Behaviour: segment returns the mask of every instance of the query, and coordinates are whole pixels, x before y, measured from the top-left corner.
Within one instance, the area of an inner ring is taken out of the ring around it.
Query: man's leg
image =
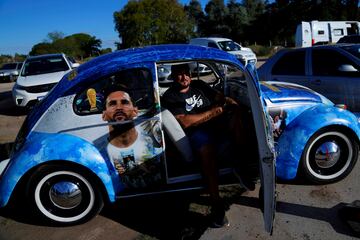
[[[228,221],[225,215],[225,207],[223,202],[219,194],[219,180],[215,147],[212,140],[211,136],[207,132],[200,129],[191,135],[190,140],[192,142],[198,157],[201,161],[202,173],[208,192],[210,196],[211,204],[211,223],[213,227],[221,227],[228,224]]]
[[[237,155],[240,159],[235,158],[234,167],[234,174],[238,179],[241,185],[247,190],[251,191],[255,189],[255,185],[256,179],[258,175],[258,162],[257,141],[256,137],[255,128],[252,121],[246,108],[238,105],[233,105],[228,109],[227,114],[226,126],[229,134],[234,142],[236,149],[240,149]]]

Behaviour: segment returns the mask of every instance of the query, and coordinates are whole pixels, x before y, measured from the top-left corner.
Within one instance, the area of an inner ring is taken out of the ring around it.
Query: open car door
[[[259,159],[261,184],[261,188],[259,193],[259,197],[263,202],[263,211],[265,228],[267,232],[272,233],[274,216],[275,216],[275,207],[276,203],[275,190],[275,162],[276,158],[272,133],[272,128],[270,122],[270,117],[266,109],[265,102],[263,99],[262,93],[260,89],[258,78],[254,64],[248,64],[245,71],[250,102],[255,125],[256,134],[258,143]]]

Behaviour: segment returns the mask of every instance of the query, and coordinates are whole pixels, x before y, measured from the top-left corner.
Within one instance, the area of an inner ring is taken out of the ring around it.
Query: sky
[[[62,32],[66,36],[78,33],[86,33],[99,39],[102,41],[102,48],[110,48],[115,49],[115,43],[120,41],[118,34],[115,30],[115,26],[113,20],[113,13],[120,10],[126,5],[127,1],[121,0],[0,0],[0,54],[7,54],[14,55],[15,53],[27,55],[31,50],[32,46],[48,39],[48,33],[55,32]],[[191,0],[178,0],[183,4],[188,4]],[[203,7],[204,7],[208,1],[204,0],[199,0]]]

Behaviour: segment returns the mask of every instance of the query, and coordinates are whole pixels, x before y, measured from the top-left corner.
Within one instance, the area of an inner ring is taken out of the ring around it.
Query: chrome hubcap
[[[50,199],[53,203],[55,205],[60,208],[65,209],[71,209],[76,207],[81,203],[82,199],[82,193],[78,185],[72,182],[68,182],[64,181],[63,182],[59,182],[55,184],[51,187],[49,192],[50,198]]]
[[[328,168],[332,167],[337,163],[340,158],[341,150],[340,152],[340,147],[334,142],[323,142],[325,143],[321,144],[316,151],[315,156],[315,161],[318,166],[322,168]]]

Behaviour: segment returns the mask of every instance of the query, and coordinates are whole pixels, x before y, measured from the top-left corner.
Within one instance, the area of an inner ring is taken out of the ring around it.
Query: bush
[[[269,47],[261,45],[252,45],[250,46],[249,46],[257,56],[257,57],[262,56],[267,57],[271,55],[272,55],[272,47]]]

